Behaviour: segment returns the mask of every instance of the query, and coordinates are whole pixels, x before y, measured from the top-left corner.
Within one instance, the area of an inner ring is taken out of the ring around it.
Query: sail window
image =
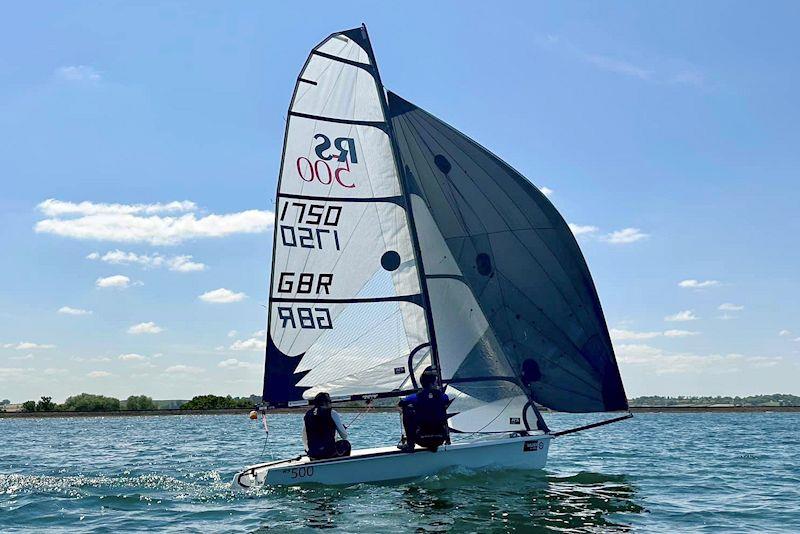
[[[391,250],[384,253],[381,258],[381,266],[387,271],[394,271],[398,269],[400,265],[401,261],[400,255],[395,251]]]
[[[441,172],[447,175],[450,171],[452,167],[450,163],[446,157],[438,153],[434,158],[434,162]]]
[[[481,253],[476,256],[476,267],[479,274],[483,276],[491,276],[493,272],[491,257],[485,253]]]

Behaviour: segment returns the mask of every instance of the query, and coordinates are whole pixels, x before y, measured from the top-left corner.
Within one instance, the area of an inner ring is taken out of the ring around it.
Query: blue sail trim
[[[305,391],[309,389],[308,387],[296,386],[309,371],[296,372],[297,367],[302,360],[304,353],[293,357],[285,354],[274,344],[272,338],[269,334],[267,338],[266,361],[266,369],[263,394],[263,401],[270,406],[285,406],[290,402],[302,399]]]

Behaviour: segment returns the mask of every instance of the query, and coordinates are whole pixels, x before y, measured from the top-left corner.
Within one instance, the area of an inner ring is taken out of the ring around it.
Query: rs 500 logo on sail
[[[351,172],[350,164],[358,165],[358,158],[355,139],[347,137],[337,137],[332,140],[321,132],[313,136],[317,143],[313,149],[318,159],[312,162],[308,157],[299,157],[296,161],[296,167],[300,179],[306,182],[317,181],[324,185],[330,185],[335,183],[344,188],[356,188],[355,183],[351,182],[347,176]]]

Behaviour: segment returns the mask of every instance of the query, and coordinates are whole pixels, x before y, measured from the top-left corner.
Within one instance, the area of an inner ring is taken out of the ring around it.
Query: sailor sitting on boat
[[[402,410],[405,433],[405,439],[397,447],[406,452],[412,452],[416,444],[435,452],[447,439],[447,408],[449,404],[449,397],[436,386],[436,374],[431,367],[427,367],[420,376],[421,391],[407,396],[400,401],[399,405]]]
[[[342,423],[339,414],[331,408],[331,398],[327,392],[319,392],[312,401],[314,408],[307,411],[304,417],[304,426],[302,438],[308,457],[313,460],[338,457],[350,455],[351,449],[346,429]],[[336,441],[335,436],[336,432],[343,439]]]

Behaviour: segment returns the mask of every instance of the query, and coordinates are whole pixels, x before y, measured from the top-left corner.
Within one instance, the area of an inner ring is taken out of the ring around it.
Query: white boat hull
[[[534,434],[526,436],[504,437],[443,445],[436,453],[418,448],[414,453],[405,453],[394,447],[386,447],[356,450],[348,457],[312,461],[307,456],[286,460],[251,466],[236,475],[233,481],[233,488],[241,490],[262,486],[321,484],[326,485],[348,485],[362,483],[394,481],[428,476],[450,468],[483,469],[544,469],[552,436],[547,434]]]

